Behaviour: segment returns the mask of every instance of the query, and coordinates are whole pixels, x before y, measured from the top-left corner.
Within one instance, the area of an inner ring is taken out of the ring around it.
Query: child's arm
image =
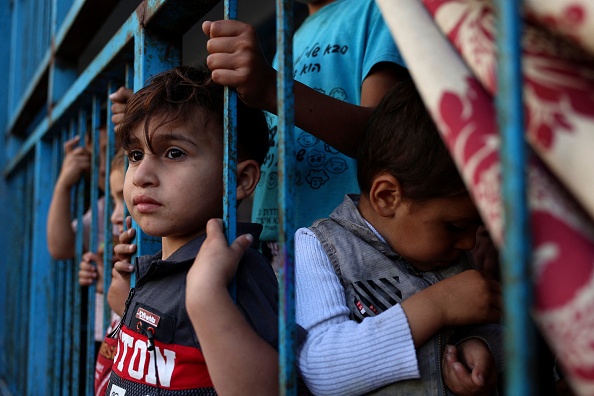
[[[125,307],[125,303],[130,290],[130,275],[134,269],[130,262],[131,256],[136,250],[136,245],[131,243],[135,237],[135,229],[131,227],[131,218],[129,215],[126,219],[128,229],[121,234],[119,238],[120,243],[114,247],[114,252],[117,260],[112,271],[112,281],[108,293],[108,303],[114,312],[122,317]]]
[[[447,387],[455,394],[459,396],[468,396],[491,395],[496,387],[497,381],[497,376],[495,364],[495,360],[485,342],[477,338],[470,338],[460,343],[457,347],[452,345],[447,345],[442,361],[442,376]]]
[[[415,347],[421,345],[444,326],[469,323],[468,320],[496,320],[500,317],[496,309],[488,309],[489,314],[485,315],[480,307],[470,307],[484,301],[479,297],[486,286],[477,271],[468,271],[423,290],[401,304],[396,305],[376,316],[366,318],[360,323],[351,320],[342,285],[315,235],[309,229],[299,229],[295,237],[295,259],[296,321],[309,332],[307,338],[299,354],[299,366],[306,383],[312,392],[319,395],[330,394],[352,395],[365,393],[394,382],[419,377]],[[498,304],[498,297],[485,293],[491,298]],[[479,284],[466,285],[466,281]]]
[[[244,235],[237,238],[232,245],[228,246],[219,220],[211,219],[206,227],[207,237],[194,263],[187,276],[186,297],[186,308],[193,325],[205,358],[210,376],[219,395],[241,395],[245,394],[278,395],[278,353],[251,328],[232,300],[228,291],[228,285],[235,273],[240,259],[252,241],[251,235]]]
[[[295,107],[295,120],[298,127],[314,135],[345,154],[354,157],[365,126],[374,108],[389,89],[397,82],[402,80],[406,73],[404,68],[394,63],[384,62],[376,65],[364,80],[361,89],[361,106],[348,103],[323,94],[299,82],[294,81]],[[265,110],[277,114],[276,72],[267,62],[263,56],[255,29],[250,25],[237,21],[225,20],[213,22],[203,22],[203,30],[210,39],[207,44],[208,53],[207,64],[212,71],[212,79],[219,84],[236,88],[239,96],[247,105]]]
[[[350,319],[350,312],[346,302],[344,289],[324,251],[312,232],[308,229],[302,228],[295,234],[295,280],[296,322],[308,331],[307,337],[298,354],[299,367],[306,384],[312,393],[319,395],[361,395],[395,382],[419,377],[416,353],[405,313],[400,305],[396,305],[376,316],[366,318],[360,323]]]
[[[502,313],[501,286],[497,281],[488,279],[477,270],[468,270],[439,282],[419,292],[402,302],[402,307],[406,314],[414,341],[415,346],[420,346],[443,327],[483,323],[494,323],[499,321]]]
[[[50,255],[55,259],[68,259],[74,257],[75,249],[75,234],[72,228],[71,208],[71,189],[78,182],[82,176],[90,167],[91,158],[89,152],[85,147],[79,146],[79,136],[69,140],[65,143],[64,149],[65,155],[60,173],[55,185],[47,219],[47,242]]]

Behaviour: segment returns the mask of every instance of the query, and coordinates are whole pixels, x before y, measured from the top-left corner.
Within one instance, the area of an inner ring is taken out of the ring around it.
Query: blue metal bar
[[[224,86],[224,156],[223,177],[224,183],[223,206],[224,210],[223,217],[223,222],[228,243],[230,244],[236,239],[237,229],[237,221],[236,217],[237,213],[237,181],[236,179],[237,173],[237,93],[234,89]],[[237,0],[224,0],[224,19],[228,19],[233,20],[237,19]],[[230,289],[233,296],[235,295],[235,286],[233,283]]]
[[[81,291],[78,282],[78,265],[82,259],[84,251],[84,226],[83,217],[85,210],[85,191],[87,183],[83,177],[75,188],[77,201],[76,206],[76,212],[77,224],[74,261],[70,270],[73,276],[73,297],[74,305],[72,306],[73,312],[73,321],[72,360],[72,365],[71,369],[73,380],[71,384],[71,393],[76,395],[79,391],[78,386],[80,367],[82,333],[81,330],[82,323],[81,322],[82,304]],[[86,124],[87,112],[80,108],[78,120],[78,134],[81,145],[84,145],[87,131]]]
[[[98,222],[97,203],[99,199],[100,167],[101,146],[100,143],[100,117],[101,105],[100,101],[95,94],[92,100],[91,126],[92,152],[91,184],[90,197],[91,219],[88,250],[94,253],[100,252],[98,240]],[[95,330],[96,284],[91,284],[87,289],[88,296],[87,305],[87,333],[85,363],[85,395],[92,396],[94,391],[95,343]]]
[[[133,91],[135,91],[134,86],[134,66],[127,63],[125,67],[125,85],[128,89],[131,87]],[[127,230],[128,228],[126,220],[130,214],[128,209],[126,205],[124,205],[124,230]],[[134,271],[130,275],[130,288],[134,287],[136,283],[136,275]],[[125,159],[125,171],[126,173],[129,165],[129,161],[127,157]]]
[[[28,312],[31,308],[30,304],[31,296],[31,286],[30,277],[32,265],[31,259],[32,255],[31,225],[33,217],[32,211],[33,207],[33,192],[34,174],[35,168],[33,163],[29,163],[26,167],[24,178],[25,178],[24,192],[25,212],[23,216],[24,226],[22,232],[24,242],[23,261],[24,264],[18,274],[20,283],[19,290],[21,299],[17,313]],[[28,346],[30,319],[23,315],[19,315],[19,351],[26,351],[27,356],[22,359],[20,366],[18,385],[21,393],[25,395],[28,384],[27,381],[29,370],[29,359],[31,358]],[[27,329],[23,332],[21,329]]]
[[[54,299],[52,276],[53,269],[48,264],[50,260],[45,232],[32,232],[31,255],[31,276],[22,275],[30,281],[30,296],[28,312],[29,324],[27,344],[28,356],[27,385],[27,394],[38,395],[46,393],[50,386],[50,381],[52,377],[52,358],[53,334],[49,330],[54,319],[53,315]],[[49,202],[45,197],[50,196],[53,189],[52,180],[46,176],[47,169],[51,162],[51,145],[42,140],[36,146],[34,168],[34,184],[32,214],[32,230],[44,230],[46,225],[46,215],[49,209]]]
[[[279,319],[280,347],[280,373],[281,395],[296,395],[297,391],[295,311],[294,272],[294,237],[295,225],[293,209],[294,189],[294,184],[291,179],[295,168],[295,156],[293,144],[294,122],[293,63],[293,0],[277,0],[276,4],[277,20],[277,45],[278,67],[277,92],[278,114],[279,154],[279,174],[280,184],[278,202],[280,223],[279,232],[282,256],[282,264],[279,272],[280,284]]]
[[[529,266],[530,252],[529,223],[526,188],[527,152],[524,136],[524,125],[522,99],[521,40],[522,25],[521,20],[521,2],[517,0],[498,0],[499,13],[497,35],[498,55],[498,93],[496,99],[497,113],[501,136],[502,187],[505,218],[505,235],[502,259],[503,266],[505,339],[506,353],[506,395],[532,395],[535,391],[535,339],[530,313],[532,305],[532,290]]]
[[[74,310],[75,304],[75,294],[79,293],[74,283],[76,278],[72,269],[74,265],[72,260],[65,260],[65,292],[66,300],[64,304],[65,308],[64,326],[63,329],[64,333],[63,340],[64,344],[63,359],[63,367],[74,367],[74,353],[73,340],[78,336],[74,326],[75,320]],[[64,377],[61,384],[62,394],[66,395],[70,394],[70,387],[75,378],[72,370],[67,370],[67,372],[63,373]],[[77,124],[73,118],[70,123],[70,129],[69,134],[63,137],[62,146],[69,139],[76,135]],[[77,193],[73,190],[72,194],[75,198]]]
[[[223,225],[228,243],[230,244],[237,238],[237,127],[237,93],[235,89],[225,86],[224,89],[224,142],[223,177],[224,186],[223,201]],[[224,19],[233,20],[237,20],[237,0],[224,0]],[[234,277],[228,287],[230,294],[234,302],[236,299],[236,283]]]
[[[55,315],[53,330],[55,336],[54,341],[54,349],[52,367],[53,365],[52,395],[60,395],[61,384],[63,379],[62,371],[63,367],[64,344],[66,339],[66,334],[64,322],[65,320],[65,311],[67,308],[64,303],[66,300],[65,285],[67,263],[63,260],[57,260],[52,263],[52,268],[55,268],[54,273],[55,282],[54,293],[54,298],[56,302]],[[59,135],[53,139],[53,148],[52,175],[51,179],[54,185],[57,179],[61,166],[63,141],[65,141],[67,136],[68,131],[65,127]],[[65,138],[62,141],[61,137]]]
[[[106,129],[106,139],[105,188],[105,206],[103,222],[104,226],[104,247],[103,262],[104,266],[103,289],[104,302],[103,317],[103,333],[105,334],[110,324],[111,314],[111,309],[108,303],[107,298],[108,291],[111,283],[111,275],[114,243],[113,238],[113,226],[111,222],[111,214],[114,208],[114,203],[111,194],[110,176],[112,170],[111,163],[115,155],[116,135],[115,137],[114,126],[111,120],[112,113],[108,96],[117,90],[117,86],[114,85],[113,81],[109,81],[107,87],[107,107],[105,123]]]

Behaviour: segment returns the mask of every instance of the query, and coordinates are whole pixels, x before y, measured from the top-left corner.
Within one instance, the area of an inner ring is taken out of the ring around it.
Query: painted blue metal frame
[[[224,91],[224,160],[223,177],[224,183],[223,206],[224,210],[223,217],[224,228],[228,243],[230,244],[236,239],[237,233],[237,224],[236,220],[237,210],[237,177],[237,101],[238,99],[236,90],[225,86]],[[224,19],[228,19],[233,20],[237,19],[237,0],[224,0]],[[230,291],[235,298],[235,286],[233,281]]]
[[[113,232],[111,219],[111,215],[115,204],[112,199],[111,190],[110,177],[112,169],[112,161],[115,156],[116,137],[113,123],[111,122],[112,112],[109,103],[109,95],[117,91],[118,87],[114,82],[110,80],[107,85],[107,95],[106,99],[107,103],[104,124],[106,128],[105,178],[105,204],[104,217],[99,221],[103,221],[104,252],[112,252],[114,247]],[[111,282],[111,277],[109,274],[112,267],[112,257],[108,254],[103,255],[104,274],[103,281],[104,301],[102,333],[105,334],[111,322],[111,309],[107,301],[107,295]]]
[[[52,368],[49,364],[53,343],[53,334],[49,330],[53,321],[53,291],[55,286],[53,280],[53,267],[46,265],[50,261],[45,232],[33,232],[45,229],[46,215],[49,209],[49,203],[44,197],[50,196],[53,189],[52,181],[47,177],[46,172],[52,161],[52,155],[51,144],[41,139],[36,145],[35,153],[33,189],[34,199],[32,209],[32,223],[31,269],[30,276],[24,278],[30,281],[30,295],[28,313],[28,323],[33,324],[28,327],[27,341],[28,351],[27,378],[36,380],[27,380],[27,395],[44,394],[46,390],[51,388]]]
[[[535,341],[533,324],[530,317],[530,312],[532,305],[532,292],[530,272],[530,259],[529,214],[527,202],[527,150],[525,141],[522,94],[521,38],[522,28],[520,8],[521,0],[497,0],[499,10],[497,43],[499,56],[498,65],[498,93],[496,99],[497,112],[501,138],[502,187],[505,219],[504,247],[502,251],[502,263],[505,307],[504,311],[506,360],[506,395],[533,395],[535,391]]]
[[[277,47],[278,67],[277,90],[279,150],[279,176],[280,184],[278,200],[279,214],[279,240],[281,247],[282,264],[279,273],[280,280],[279,323],[279,352],[281,395],[297,395],[296,342],[295,309],[294,276],[294,239],[295,225],[293,207],[293,202],[295,195],[293,178],[295,166],[295,152],[292,144],[295,124],[294,109],[293,80],[293,0],[277,0],[276,4],[277,20]]]
[[[0,337],[0,378],[7,379],[8,389],[15,394],[50,394],[57,395],[92,394],[94,345],[94,286],[88,289],[87,322],[82,324],[82,296],[77,280],[78,265],[83,253],[83,214],[85,210],[85,189],[92,192],[90,202],[97,202],[98,170],[98,130],[102,95],[116,91],[121,80],[133,81],[134,90],[139,90],[150,76],[181,64],[181,39],[171,19],[188,17],[182,10],[213,5],[217,1],[167,0],[143,1],[86,68],[79,73],[76,66],[55,58],[86,1],[62,0],[12,1],[12,7],[0,7],[0,33],[11,38],[0,45],[11,58],[0,60],[0,74],[11,77],[0,83],[7,95],[0,98],[0,125],[7,136],[0,144],[0,165],[4,172],[0,184],[0,216],[11,224],[10,230],[0,230],[0,247],[15,265],[0,265],[7,275],[0,277],[0,296],[5,297],[0,315],[5,331]],[[522,113],[520,1],[496,0],[499,8],[498,31],[499,61],[497,107],[502,137],[501,154],[506,223],[503,257],[507,362],[507,393],[527,395],[535,392],[533,326],[529,313],[531,304],[529,218],[526,200],[526,151]],[[295,395],[297,390],[294,279],[294,230],[292,169],[295,156],[292,145],[295,120],[292,69],[293,0],[276,0],[277,14],[279,149],[279,198],[281,255],[283,264],[280,270],[281,299],[279,309],[281,395]],[[92,131],[94,146],[91,186],[82,181],[73,194],[74,212],[79,224],[76,239],[76,254],[73,260],[52,261],[46,248],[45,223],[52,190],[63,157],[62,146],[68,138],[79,134],[83,145],[88,111],[92,114]],[[226,93],[224,201],[224,220],[229,242],[236,238],[237,94],[229,89]],[[105,251],[112,249],[109,184],[106,179],[106,211],[101,220],[93,210],[90,236],[100,221],[104,224]],[[35,94],[47,95],[43,106],[23,129],[15,129]],[[137,227],[137,255],[150,254],[160,249],[160,240],[144,235]],[[112,124],[108,122],[108,148],[106,172],[109,176],[115,138]],[[237,0],[225,0],[225,18],[237,19]],[[108,328],[110,310],[105,306],[103,328]],[[96,252],[98,242],[92,237],[87,248]],[[85,349],[85,375],[81,376],[81,358]],[[38,27],[20,35],[27,23]],[[121,65],[134,58],[134,69]],[[104,265],[108,269],[112,262],[105,254]],[[109,278],[105,276],[104,291],[109,288]],[[51,169],[53,177],[46,177],[47,169]],[[87,341],[82,345],[85,328]],[[167,34],[158,29],[171,29]]]

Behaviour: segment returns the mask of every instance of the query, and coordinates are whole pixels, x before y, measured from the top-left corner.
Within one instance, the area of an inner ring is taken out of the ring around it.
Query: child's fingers
[[[210,21],[204,21],[202,25],[202,29],[205,35],[209,37],[210,37],[210,28],[212,24],[212,22]]]
[[[227,241],[223,231],[223,224],[221,219],[210,219],[207,224],[206,230],[208,243],[218,244],[224,249],[227,245]],[[235,239],[235,240],[229,247],[237,257],[239,259],[244,253],[246,249],[250,246],[253,241],[253,236],[249,234],[244,234]]]
[[[473,394],[473,390],[477,388],[477,387],[472,380],[471,374],[463,364],[458,360],[458,351],[456,347],[449,344],[445,349],[443,357],[442,375],[447,386],[453,393],[461,395]]]
[[[122,243],[117,245],[114,248],[114,252],[116,256],[121,257],[128,257],[136,251],[136,245],[134,244],[126,244]],[[129,261],[127,260],[121,260],[124,261]]]
[[[128,275],[128,274],[133,272],[134,268],[129,262],[121,261],[117,261],[114,265],[114,270],[123,275]]]
[[[88,274],[93,277],[96,276],[96,269],[94,265],[86,261],[81,261],[79,265],[79,277],[81,273]]]
[[[113,93],[109,95],[109,99],[115,104],[116,103],[123,103],[125,104],[132,95],[133,91],[129,88],[123,86]],[[112,104],[112,108],[113,110],[113,106]]]
[[[250,246],[254,240],[252,235],[250,234],[245,234],[240,236],[234,241],[230,247],[240,258]]]
[[[127,244],[133,241],[135,236],[135,232],[136,232],[134,228],[128,228],[128,229],[120,234],[119,238],[119,242],[123,244]]]
[[[80,138],[79,136],[75,136],[64,143],[64,152],[67,153],[68,153],[78,146],[78,141],[79,143]]]
[[[126,228],[131,229],[132,225],[132,220],[131,216],[127,216],[125,222],[126,220]]]
[[[202,27],[204,32],[211,38],[224,37],[238,36],[246,30],[253,29],[251,25],[235,20],[216,20],[218,21],[207,22],[203,23]]]

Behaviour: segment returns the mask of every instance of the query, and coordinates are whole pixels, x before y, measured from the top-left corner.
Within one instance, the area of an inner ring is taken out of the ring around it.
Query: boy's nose
[[[158,178],[156,174],[156,168],[158,165],[154,160],[150,154],[145,154],[145,155],[141,162],[135,166],[134,173],[132,178],[132,182],[139,187],[145,187],[150,185],[154,185],[158,184]]]
[[[118,203],[115,206],[110,219],[112,223],[118,230],[123,227],[123,226],[124,212],[123,214],[124,209],[123,205],[122,205]]]
[[[460,250],[467,251],[471,250],[475,247],[476,243],[476,236],[477,228],[473,227],[463,234],[457,241],[455,247]]]

